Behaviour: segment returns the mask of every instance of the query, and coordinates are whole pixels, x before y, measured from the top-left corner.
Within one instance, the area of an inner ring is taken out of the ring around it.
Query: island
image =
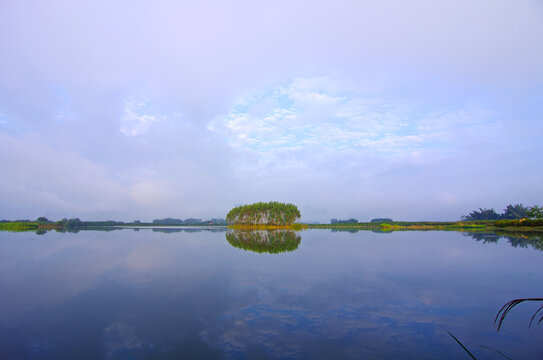
[[[237,206],[229,211],[226,217],[227,224],[231,227],[247,227],[270,228],[295,228],[302,225],[294,223],[301,217],[300,212],[295,205],[288,203],[272,202],[265,203],[261,202],[248,205]]]

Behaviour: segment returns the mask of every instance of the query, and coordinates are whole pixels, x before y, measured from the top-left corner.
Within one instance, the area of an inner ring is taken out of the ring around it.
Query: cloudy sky
[[[257,201],[283,201],[297,204],[305,221],[353,217],[363,221],[376,217],[390,217],[400,220],[454,220],[478,207],[502,209],[509,203],[543,204],[543,1],[455,1],[207,1],[191,2],[169,1],[0,1],[0,218],[77,217],[84,219],[150,220],[161,217],[223,217],[232,206]]]

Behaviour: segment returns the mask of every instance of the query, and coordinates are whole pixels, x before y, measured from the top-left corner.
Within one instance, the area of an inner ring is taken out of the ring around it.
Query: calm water
[[[509,239],[492,236],[474,238],[453,232],[396,232],[387,234],[368,232],[335,232],[328,230],[308,230],[294,234],[256,234],[227,232],[223,229],[179,231],[125,230],[107,231],[83,231],[76,234],[50,232],[45,234],[0,232],[0,359],[145,359],[149,358],[318,359],[469,359],[468,355],[445,331],[450,331],[480,359],[504,359],[501,355],[480,345],[499,350],[513,359],[543,358],[543,325],[528,327],[530,317],[540,304],[521,304],[510,313],[498,333],[492,323],[497,312],[507,300],[522,297],[543,297],[543,253],[520,239]]]

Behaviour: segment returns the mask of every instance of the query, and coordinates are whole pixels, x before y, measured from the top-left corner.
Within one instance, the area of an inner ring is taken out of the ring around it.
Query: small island
[[[302,225],[294,223],[301,217],[300,212],[296,206],[292,204],[288,204],[277,202],[269,202],[267,203],[259,202],[254,204],[238,206],[230,210],[226,217],[227,224],[231,227],[244,228],[248,227],[269,228],[295,228]]]

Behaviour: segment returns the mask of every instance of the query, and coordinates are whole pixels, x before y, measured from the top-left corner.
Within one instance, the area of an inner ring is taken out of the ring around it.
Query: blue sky
[[[143,2],[4,1],[0,5],[0,143],[2,175],[0,179],[0,218],[77,217],[85,219],[149,220],[161,217],[222,217],[234,204],[275,200],[297,203],[306,221],[353,217],[363,220],[384,216],[400,220],[454,220],[480,206],[502,210],[508,203],[543,204],[541,152],[543,129],[543,4],[539,1],[447,1],[432,3],[426,1],[252,2],[248,1],[183,3],[171,1]]]

